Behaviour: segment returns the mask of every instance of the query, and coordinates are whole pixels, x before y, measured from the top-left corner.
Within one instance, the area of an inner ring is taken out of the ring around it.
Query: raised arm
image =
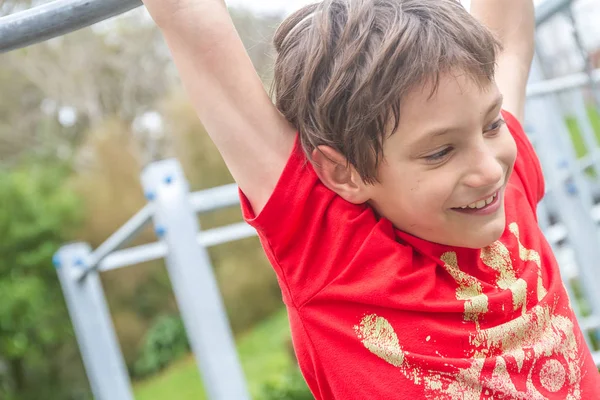
[[[225,4],[223,0],[143,0],[164,36],[182,80],[200,119],[219,150],[235,180],[249,199],[257,215],[262,210],[273,190],[289,156],[294,140],[294,129],[277,110],[268,96],[235,29]]]
[[[498,60],[498,68],[496,74],[496,80],[499,87],[504,96],[504,108],[523,121],[527,82],[534,51],[534,36],[535,24],[533,0],[471,0],[471,13],[488,27],[500,40],[504,48]]]

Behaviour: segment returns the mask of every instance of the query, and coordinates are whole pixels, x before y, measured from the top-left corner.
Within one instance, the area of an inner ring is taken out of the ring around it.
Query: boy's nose
[[[469,163],[469,172],[465,178],[464,183],[468,186],[475,188],[479,188],[488,186],[491,187],[499,186],[504,176],[504,170],[501,164],[493,152],[488,149],[479,151],[475,154],[474,154]]]

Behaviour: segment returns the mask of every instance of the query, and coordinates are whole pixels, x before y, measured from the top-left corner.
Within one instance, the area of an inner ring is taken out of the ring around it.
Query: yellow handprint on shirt
[[[475,332],[470,335],[469,342],[471,346],[465,356],[471,362],[468,368],[457,368],[455,373],[444,373],[426,370],[414,364],[409,353],[404,350],[393,327],[385,318],[375,315],[366,315],[355,328],[355,332],[366,348],[374,354],[399,369],[404,376],[418,385],[423,385],[426,397],[433,399],[467,399],[496,398],[500,395],[504,398],[533,400],[544,399],[553,394],[560,392],[569,400],[581,400],[580,386],[581,374],[578,349],[573,323],[569,318],[555,314],[549,305],[538,305],[526,310],[527,282],[517,277],[513,268],[510,251],[504,244],[498,241],[482,250],[480,256],[483,263],[498,272],[496,284],[498,288],[512,291],[513,310],[521,309],[523,315],[506,323],[487,329],[480,329],[479,318],[488,311],[488,297],[484,294],[479,280],[461,270],[456,253],[448,252],[441,257],[444,267],[457,283],[456,298],[464,301],[464,319],[475,323]],[[535,290],[539,301],[548,294],[543,284],[540,255],[534,250],[527,249],[521,242],[517,224],[512,224],[508,227],[517,240],[520,261],[535,263],[538,270],[538,280]],[[508,370],[516,371],[526,379],[513,379]],[[484,371],[484,364],[494,366]]]

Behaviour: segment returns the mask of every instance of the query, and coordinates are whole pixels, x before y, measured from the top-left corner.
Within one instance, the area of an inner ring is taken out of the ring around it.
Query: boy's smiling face
[[[516,143],[501,117],[502,97],[495,83],[491,82],[479,85],[468,76],[445,74],[440,76],[439,87],[432,97],[430,87],[418,88],[402,100],[399,129],[384,141],[384,159],[378,170],[378,183],[364,188],[368,193],[369,203],[381,215],[388,219],[399,229],[428,241],[448,245],[480,249],[498,240],[505,228],[504,192],[517,155]]]

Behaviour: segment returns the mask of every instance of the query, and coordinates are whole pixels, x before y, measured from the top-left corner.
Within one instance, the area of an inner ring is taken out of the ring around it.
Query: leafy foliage
[[[161,316],[155,323],[145,336],[139,359],[135,363],[133,372],[135,377],[145,377],[157,373],[173,361],[181,357],[189,351],[189,345],[184,326],[182,321],[179,317],[173,316]]]
[[[276,381],[265,384],[261,397],[262,400],[314,400],[314,399],[299,370],[297,367],[292,367]]]
[[[52,257],[79,219],[79,203],[77,197],[64,184],[67,169],[58,167],[28,167],[9,172],[0,170],[0,255],[0,291],[2,298],[0,305],[0,361],[8,365],[10,378],[0,376],[6,393],[12,388],[20,390],[27,386],[27,375],[31,375],[30,369],[45,357],[47,351],[56,351],[67,340],[72,340],[71,327],[56,274],[52,266]]]

